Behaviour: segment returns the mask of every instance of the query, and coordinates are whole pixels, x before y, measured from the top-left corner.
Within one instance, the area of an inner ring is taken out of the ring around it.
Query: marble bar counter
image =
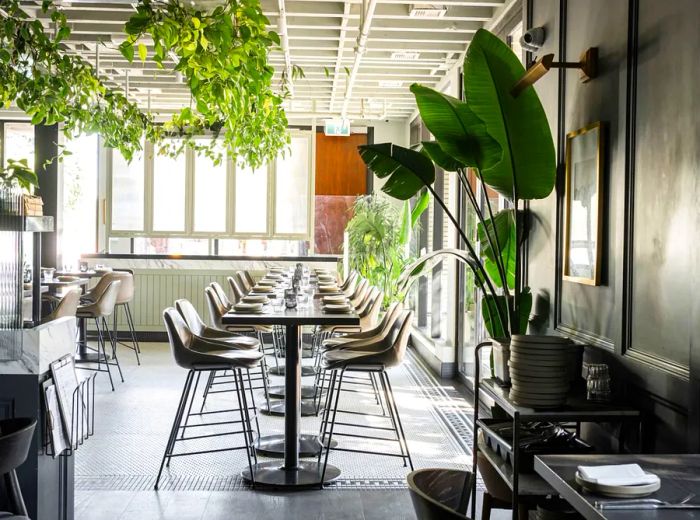
[[[43,445],[46,416],[44,412],[44,402],[42,384],[50,375],[49,363],[67,354],[72,354],[75,348],[76,322],[75,318],[65,317],[33,328],[13,331],[0,331],[0,418],[29,417],[37,419],[37,425],[27,461],[18,469],[18,477],[29,515],[32,520],[73,520],[73,498],[74,464],[73,456],[60,456],[55,458],[45,453]],[[3,511],[4,495],[0,488],[0,511]]]

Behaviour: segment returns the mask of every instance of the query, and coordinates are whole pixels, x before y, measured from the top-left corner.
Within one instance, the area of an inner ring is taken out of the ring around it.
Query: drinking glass
[[[300,308],[306,308],[308,305],[309,299],[308,294],[304,291],[302,291],[297,294],[297,302]]]
[[[587,399],[590,401],[594,401],[603,402],[610,401],[611,395],[609,369],[607,364],[591,364],[588,369],[587,380]]]

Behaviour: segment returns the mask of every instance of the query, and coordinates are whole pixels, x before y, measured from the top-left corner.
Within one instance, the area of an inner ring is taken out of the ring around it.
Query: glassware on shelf
[[[587,381],[587,398],[589,401],[604,402],[609,402],[611,398],[610,377],[609,368],[607,364],[591,364],[588,366]]]
[[[286,289],[284,293],[284,299],[286,307],[292,309],[297,307],[297,292],[293,289]]]

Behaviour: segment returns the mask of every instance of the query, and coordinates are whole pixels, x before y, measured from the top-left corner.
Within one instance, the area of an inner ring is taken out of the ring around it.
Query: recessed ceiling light
[[[409,7],[409,17],[434,18],[439,18],[444,16],[447,11],[447,7],[443,5],[431,4],[411,4]]]
[[[391,60],[407,61],[411,61],[418,60],[419,56],[419,52],[405,51],[395,51],[391,53]]]
[[[386,88],[399,88],[403,85],[403,81],[399,80],[381,80],[378,82],[379,86],[379,87]]]

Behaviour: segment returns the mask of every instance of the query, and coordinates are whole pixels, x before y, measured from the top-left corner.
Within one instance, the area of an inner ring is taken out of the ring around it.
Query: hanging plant
[[[84,133],[100,132],[107,147],[117,148],[128,160],[140,149],[144,133],[149,140],[158,141],[162,131],[148,115],[142,113],[134,103],[129,102],[123,94],[109,89],[100,81],[91,65],[78,56],[68,55],[61,49],[61,42],[70,35],[70,28],[64,14],[54,6],[51,0],[43,0],[42,11],[50,16],[55,28],[52,35],[47,32],[40,21],[29,17],[21,8],[19,0],[4,0],[0,20],[0,105],[7,108],[13,103],[30,116],[32,123],[50,125],[62,122],[64,134],[69,137]]]
[[[280,44],[279,36],[265,27],[270,23],[262,12],[259,0],[227,0],[212,11],[208,12],[171,0],[163,1],[141,0],[125,27],[127,38],[118,48],[127,60],[134,61],[136,54],[142,62],[149,59],[149,52],[143,40],[147,37],[153,41],[153,52],[150,58],[163,69],[165,61],[171,57],[177,57],[175,70],[182,74],[192,94],[192,106],[185,107],[164,125],[165,132],[182,137],[177,147],[194,146],[216,156],[216,139],[205,147],[194,142],[194,136],[210,131],[222,139],[228,153],[255,168],[274,158],[288,145],[287,122],[282,106],[287,91],[284,82],[279,95],[272,90],[273,69],[268,63],[269,51]]]

